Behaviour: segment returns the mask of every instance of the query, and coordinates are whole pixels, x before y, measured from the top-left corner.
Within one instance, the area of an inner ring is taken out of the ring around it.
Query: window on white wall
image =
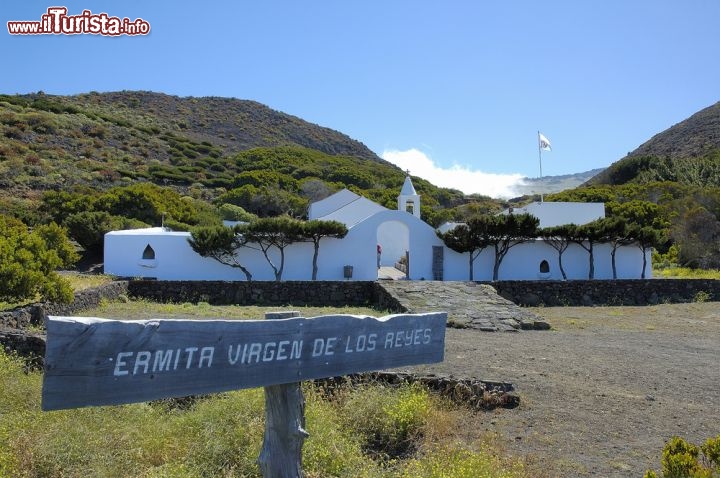
[[[148,244],[144,250],[142,255],[142,259],[145,260],[154,260],[155,258],[155,252],[153,248]]]
[[[550,268],[549,264],[547,260],[542,260],[539,267],[539,272],[542,274],[548,273],[550,272]]]

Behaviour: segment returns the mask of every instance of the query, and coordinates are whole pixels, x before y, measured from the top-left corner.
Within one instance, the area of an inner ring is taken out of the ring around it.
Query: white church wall
[[[559,269],[555,267],[557,255],[556,251],[550,246],[543,241],[532,241],[514,246],[510,249],[504,258],[500,266],[498,276],[498,280],[517,280],[562,279]],[[540,272],[540,266],[543,260],[547,260],[551,272],[545,274]],[[490,250],[492,261],[490,267],[492,271],[494,264],[494,250]]]
[[[204,258],[194,252],[187,241],[191,234],[184,232],[165,232],[154,230],[138,230],[131,233],[124,231],[108,233],[105,237],[105,273],[125,277],[150,277],[162,280],[246,280],[245,274],[239,269],[228,266],[209,258]],[[312,260],[314,249],[312,243],[303,243],[290,245],[285,252],[285,263],[283,273],[283,280],[310,280],[312,276]],[[341,240],[326,238],[321,241],[318,259],[319,268],[318,279],[325,280],[343,280],[342,265],[331,265],[333,261],[338,262],[337,258],[348,254],[339,247]],[[274,272],[261,252],[243,246],[238,252],[239,262],[250,271],[254,280],[275,280]],[[142,254],[148,244],[155,250],[155,260],[142,260]],[[279,251],[272,249],[268,255],[279,268]]]
[[[192,251],[187,241],[190,233],[178,232],[160,232],[149,230],[139,231],[115,231],[105,235],[104,273],[125,277],[149,277],[165,280],[195,279],[200,280],[244,280],[244,276],[240,270],[224,266],[211,259],[203,258]],[[142,260],[142,254],[148,244],[155,250],[155,260]]]
[[[365,251],[372,249],[372,267],[375,268],[374,277],[361,280],[373,280],[377,277],[376,262],[376,245],[379,238],[383,249],[383,263],[396,261],[395,257],[404,254],[405,242],[405,228],[409,237],[410,269],[410,279],[417,280],[423,279],[429,280],[433,277],[432,270],[432,246],[442,246],[442,242],[437,236],[433,228],[423,221],[404,211],[385,210],[374,215],[351,229],[346,239],[352,239],[353,250],[360,248]],[[363,277],[370,277],[370,270],[366,271],[364,262],[362,266]]]
[[[537,240],[515,246],[510,249],[500,265],[498,280],[563,280],[558,261],[558,252],[544,241]],[[617,279],[636,279],[641,277],[642,267],[642,251],[634,245],[619,247],[616,256]],[[577,244],[571,244],[563,254],[563,266],[568,280],[589,278],[589,253]],[[444,280],[469,281],[468,253],[461,254],[446,248],[444,255]],[[607,244],[594,245],[594,279],[612,279],[611,245]],[[492,247],[484,250],[474,261],[473,274],[475,281],[492,281],[494,262],[494,251]],[[652,277],[651,266],[651,252],[646,250],[646,278]],[[543,260],[548,260],[549,273],[540,273],[540,265]]]
[[[188,244],[189,233],[163,231],[157,228],[143,230],[112,232],[105,236],[105,273],[126,277],[151,277],[163,280],[246,280],[243,271],[197,255]],[[389,236],[380,236],[384,250],[405,247],[404,238],[397,247],[389,245],[395,231],[404,234],[404,227],[412,239],[409,244],[410,258],[410,279],[417,280],[432,278],[432,246],[443,245],[429,226],[406,213],[397,211],[387,211],[350,230],[345,239],[324,238],[321,242],[318,259],[318,280],[344,280],[344,265],[353,266],[352,280],[373,280],[377,278],[376,245],[381,230]],[[499,271],[499,280],[562,280],[555,249],[540,240],[513,247],[505,257]],[[286,250],[283,280],[310,280],[312,276],[312,258],[314,250],[312,243],[291,244]],[[642,270],[642,251],[634,245],[619,247],[616,256],[617,278],[622,279],[640,278]],[[563,255],[563,265],[569,280],[588,278],[589,263],[588,252],[573,243]],[[243,247],[239,252],[240,261],[252,274],[254,280],[275,280],[272,269],[260,252]],[[459,254],[445,247],[444,254],[444,280],[469,281],[468,254]],[[610,244],[599,244],[594,247],[595,279],[612,279],[611,248]],[[491,281],[495,253],[489,247],[474,261],[474,281]],[[155,259],[141,259],[147,244],[155,251]],[[650,250],[646,254],[646,278],[652,277]],[[541,260],[548,260],[550,272],[546,274],[539,273]],[[279,267],[279,253],[274,249],[269,255]]]
[[[469,253],[465,253],[461,254],[445,247],[444,254],[444,280],[449,281],[469,281]],[[494,256],[490,251],[486,249],[479,254],[474,261],[473,266],[473,281],[488,281],[492,279],[492,271]]]

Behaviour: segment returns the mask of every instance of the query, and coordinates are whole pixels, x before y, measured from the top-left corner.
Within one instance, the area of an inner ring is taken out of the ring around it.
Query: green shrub
[[[699,454],[699,448],[695,445],[689,443],[679,437],[673,437],[666,445],[663,451],[662,458],[663,473],[666,478],[681,478],[690,476],[700,469],[697,459]]]
[[[720,475],[720,435],[714,439],[709,439],[700,447],[676,436],[672,437],[666,444],[663,450],[661,462],[662,466],[662,478],[714,478]],[[644,478],[659,478],[653,470],[649,470],[645,473]],[[702,463],[699,459],[701,450],[703,454]]]
[[[347,421],[347,426],[355,430],[363,439],[365,451],[382,460],[408,456],[415,451],[417,441],[422,435],[424,426],[430,412],[430,398],[427,391],[419,386],[403,385],[397,388],[378,386],[362,387],[349,397],[343,408]]]
[[[707,462],[708,466],[712,468],[720,475],[720,434],[715,439],[711,438],[707,439],[705,443],[701,446],[701,450]]]
[[[306,429],[311,436],[305,442],[303,448],[303,468],[308,476],[380,476],[381,468],[364,456],[362,449],[362,441],[357,434],[349,433],[342,415],[342,411],[322,397],[319,392],[307,386],[304,391],[306,399]]]
[[[31,232],[23,223],[15,219],[0,215],[0,301],[17,302],[36,298],[37,294],[43,299],[60,302],[72,302],[73,293],[69,283],[55,272],[58,268],[69,265],[77,259],[62,228],[56,225],[42,226]]]
[[[86,211],[70,215],[66,219],[64,224],[68,229],[72,237],[84,248],[88,250],[101,251],[104,243],[104,235],[108,232],[116,230],[139,228],[147,227],[148,225],[141,221],[120,216],[113,215],[104,211]]]
[[[653,275],[658,278],[669,278],[714,279],[720,279],[720,270],[716,269],[696,269],[684,267],[669,267],[663,269],[653,270]]]
[[[40,412],[41,372],[25,370],[24,361],[0,352],[0,460],[0,477],[26,478],[47,477],[127,477],[162,478],[261,477],[256,461],[261,449],[264,430],[264,396],[261,388],[200,397],[107,407],[96,407],[48,412]],[[303,447],[303,468],[308,478],[341,477],[389,478],[398,477],[525,477],[521,464],[507,462],[478,446],[457,440],[460,434],[446,435],[447,428],[458,429],[440,403],[419,386],[386,387],[375,385],[343,388],[330,398],[306,383],[306,428],[310,434]],[[378,435],[386,436],[385,443],[407,437],[414,445],[403,444],[411,453],[402,456],[379,453],[367,446]],[[717,444],[710,444],[707,449],[717,450]]]

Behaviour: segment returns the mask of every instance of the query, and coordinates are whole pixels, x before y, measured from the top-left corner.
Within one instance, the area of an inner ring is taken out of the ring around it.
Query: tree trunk
[[[567,280],[566,272],[564,270],[562,263],[562,252],[559,252],[558,260],[559,264],[559,268],[561,272],[563,279],[563,280]]]
[[[497,281],[499,276],[500,259],[499,261],[497,255],[496,257],[493,269],[493,281]]]
[[[317,274],[318,270],[317,261],[319,253],[319,239],[318,241],[314,241],[314,251],[312,263],[312,279],[313,281],[317,280]]]
[[[594,262],[593,243],[589,242],[588,252],[589,254],[589,279],[594,279]]]
[[[641,275],[641,279],[645,279],[646,266],[647,264],[645,249],[643,246],[641,249],[643,258],[643,262]]]
[[[613,276],[613,280],[617,279],[616,262],[616,253],[617,247],[613,246],[611,254],[611,261]]]
[[[284,248],[279,248],[280,250],[280,264],[279,268],[276,272],[276,281],[281,281],[282,279],[282,275],[284,267]]]

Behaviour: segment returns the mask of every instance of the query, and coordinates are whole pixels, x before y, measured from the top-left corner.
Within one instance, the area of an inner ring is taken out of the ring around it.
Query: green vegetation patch
[[[40,412],[41,372],[27,372],[22,360],[0,353],[0,476],[21,478],[50,476],[75,477],[260,477],[256,461],[261,448],[264,429],[264,399],[262,389],[251,389],[191,399],[185,406],[175,406],[168,400],[111,407],[98,407],[49,412]],[[448,477],[528,477],[521,462],[496,454],[493,448],[472,437],[473,424],[477,419],[471,412],[459,409],[414,386],[387,387],[371,385],[343,390],[341,394],[329,397],[309,383],[305,383],[307,427],[310,435],[303,449],[304,469],[307,477]],[[409,452],[401,457],[389,451],[400,444]],[[378,454],[378,436],[383,437],[382,443],[392,447]],[[462,441],[457,431],[466,426]]]

